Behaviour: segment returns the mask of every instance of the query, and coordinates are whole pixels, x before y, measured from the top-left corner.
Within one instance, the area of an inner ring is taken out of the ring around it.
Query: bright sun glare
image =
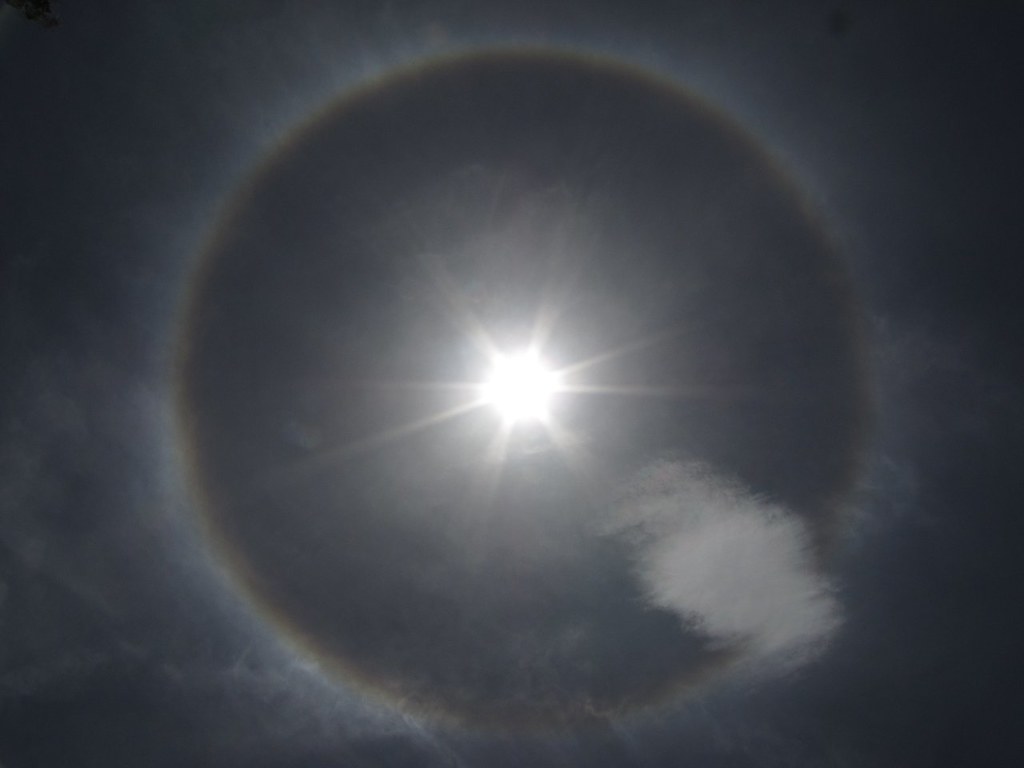
[[[551,398],[559,389],[559,375],[547,368],[535,352],[527,351],[515,355],[499,356],[494,360],[489,374],[482,386],[482,399],[491,405],[509,422],[517,422],[527,420],[542,420],[547,416]]]

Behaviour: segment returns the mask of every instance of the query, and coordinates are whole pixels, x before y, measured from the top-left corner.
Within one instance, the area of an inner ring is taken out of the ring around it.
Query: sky
[[[0,766],[265,766],[937,766],[1012,761],[1020,752],[1022,600],[1024,397],[1017,259],[1024,241],[1021,3],[748,2],[186,2],[103,8],[61,3],[55,28],[0,10]],[[556,388],[539,419],[511,420],[480,389],[492,369],[528,348],[551,369]]]

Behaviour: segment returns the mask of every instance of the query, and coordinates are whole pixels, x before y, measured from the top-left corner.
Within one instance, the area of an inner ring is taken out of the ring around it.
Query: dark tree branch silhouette
[[[53,27],[58,25],[59,21],[52,8],[50,0],[6,0],[9,5],[20,10],[27,19],[38,22],[47,27]]]

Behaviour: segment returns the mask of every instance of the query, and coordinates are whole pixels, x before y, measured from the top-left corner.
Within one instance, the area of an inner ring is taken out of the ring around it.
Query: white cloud
[[[741,486],[716,474],[707,465],[664,461],[647,466],[628,484],[605,532],[622,537],[634,546],[636,573],[650,604],[677,613],[686,625],[724,644],[742,644],[750,658],[791,668],[812,658],[841,624],[840,610],[829,581],[815,568],[810,537],[802,520],[782,507],[757,498]]]

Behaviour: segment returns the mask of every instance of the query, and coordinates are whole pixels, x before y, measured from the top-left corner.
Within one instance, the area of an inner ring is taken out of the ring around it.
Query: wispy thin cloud
[[[675,612],[688,628],[702,633],[719,643],[746,648],[749,660],[771,661],[775,668],[792,668],[816,656],[841,623],[841,612],[830,581],[815,567],[809,533],[801,518],[781,506],[762,499],[703,464],[661,461],[648,465],[627,484],[606,530],[632,544],[635,557],[635,571],[650,605]]]

